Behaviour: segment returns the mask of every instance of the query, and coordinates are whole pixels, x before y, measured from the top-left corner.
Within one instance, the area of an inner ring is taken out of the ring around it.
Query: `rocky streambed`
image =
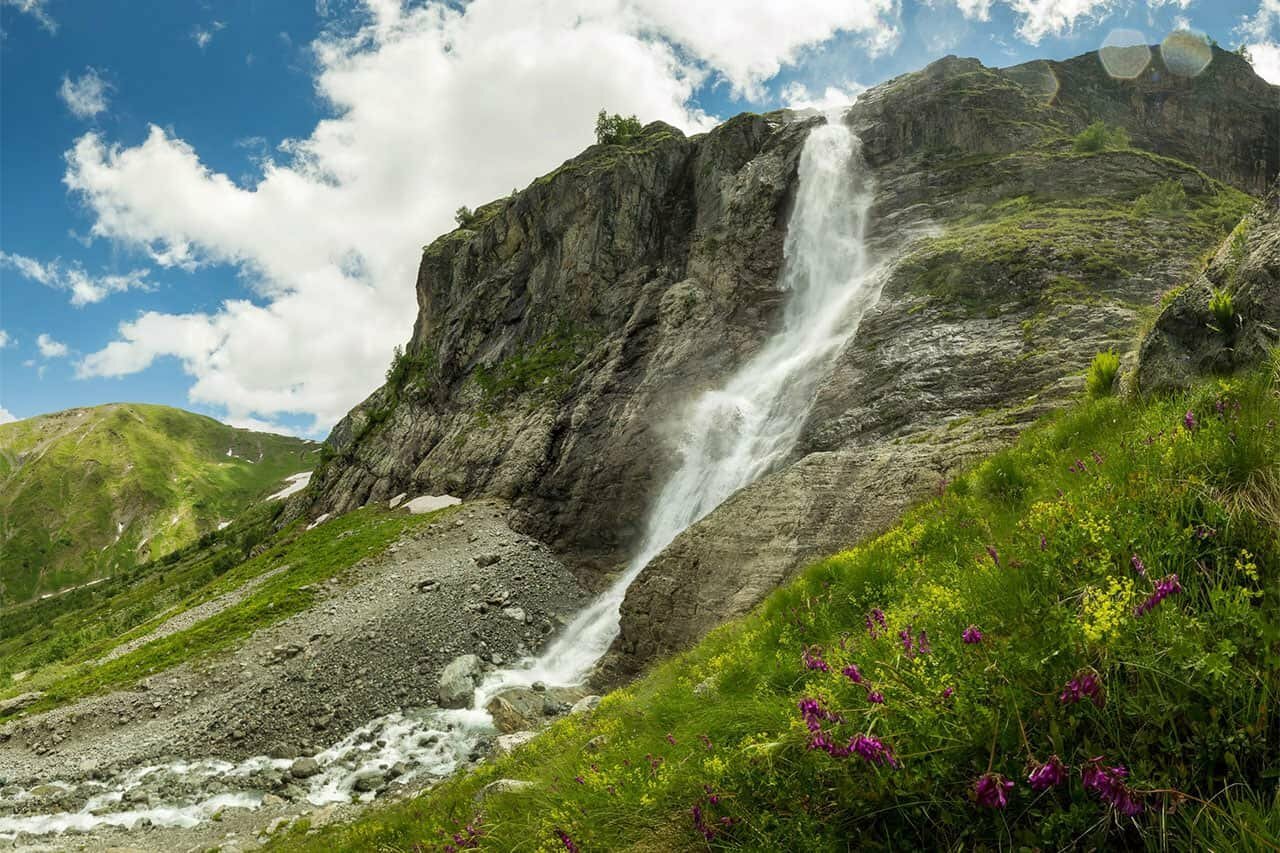
[[[232,656],[176,667],[138,685],[9,724],[0,730],[0,849],[106,849],[130,844],[146,850],[254,846],[262,834],[304,816],[313,825],[334,819],[361,802],[416,791],[498,749],[512,748],[550,718],[592,706],[580,690],[534,685],[493,691],[494,673],[538,651],[591,596],[543,544],[508,528],[505,503],[486,501],[466,505],[394,544],[382,555],[358,565],[351,577],[326,583],[312,608],[253,635]]]

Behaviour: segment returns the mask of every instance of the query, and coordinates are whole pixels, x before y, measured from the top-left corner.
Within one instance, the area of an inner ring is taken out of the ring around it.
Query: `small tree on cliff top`
[[[610,115],[602,108],[597,117],[595,132],[598,144],[625,144],[639,135],[643,126],[635,115],[625,117],[619,114]]]

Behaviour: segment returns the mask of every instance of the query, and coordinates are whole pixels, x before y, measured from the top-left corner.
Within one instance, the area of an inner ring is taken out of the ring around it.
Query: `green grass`
[[[1086,374],[1086,391],[1090,397],[1103,397],[1112,394],[1119,369],[1119,356],[1113,351],[1107,351],[1096,354]]]
[[[137,404],[115,404],[48,415],[0,426],[0,538],[6,552],[0,566],[0,607],[125,571],[180,548],[236,516],[253,500],[275,489],[286,476],[314,468],[316,443],[232,428],[210,418],[166,407]]]
[[[36,713],[81,697],[134,684],[146,676],[229,649],[255,631],[310,607],[315,599],[314,585],[343,573],[364,558],[376,555],[407,532],[432,522],[453,509],[421,516],[367,507],[329,521],[308,532],[297,523],[275,535],[259,555],[239,563],[240,551],[231,550],[233,568],[210,571],[210,561],[219,561],[220,548],[193,549],[190,564],[168,571],[159,565],[95,607],[69,608],[50,632],[37,624],[0,642],[5,678],[0,681],[0,698],[31,690],[42,690],[47,696],[26,713]],[[101,666],[93,664],[116,646],[145,635],[172,616],[231,591],[266,572],[284,566],[288,567],[262,583],[241,602],[183,631],[158,639]],[[175,587],[182,589],[200,584],[175,605],[162,609],[150,605],[146,592]],[[17,683],[10,677],[20,666],[30,673]],[[97,617],[105,617],[106,629],[96,633]],[[115,614],[131,614],[121,621]]]
[[[584,850],[754,849],[759,850],[1098,848],[1272,849],[1280,840],[1276,793],[1280,745],[1274,710],[1280,697],[1280,542],[1280,404],[1272,371],[1203,387],[1188,395],[1143,401],[1112,397],[1087,400],[1027,431],[1017,445],[950,483],[942,494],[913,510],[883,536],[813,565],[748,617],[721,627],[690,651],[665,662],[639,681],[607,696],[595,714],[560,720],[526,746],[408,801],[375,808],[351,824],[277,840],[278,850],[437,850],[468,823],[478,828],[481,847],[506,850],[562,850],[561,831]],[[809,697],[841,719],[822,725],[840,744],[867,732],[889,744],[901,765],[896,769],[813,749],[797,703]],[[1079,767],[1094,756],[1124,767],[1144,810],[1134,818],[1119,817],[1081,784]],[[969,797],[974,781],[991,771],[1016,782],[1007,809],[980,808]],[[1054,755],[1071,766],[1069,781],[1040,794],[1026,784],[1027,765]],[[1105,689],[1104,704],[1060,702],[1064,686],[1080,672],[1095,672]],[[1182,587],[1140,618],[1133,612],[1161,577],[1177,573]],[[500,777],[533,781],[532,789],[474,800],[479,788]],[[930,654],[906,654],[898,632],[929,638]],[[866,620],[879,608],[887,626],[870,637]],[[827,673],[804,667],[805,652],[830,664]],[[694,824],[694,806],[714,832],[708,841]],[[866,683],[860,687],[840,672],[856,663]],[[978,645],[961,642],[970,624],[985,635]],[[867,701],[868,685],[885,695],[884,705]]]

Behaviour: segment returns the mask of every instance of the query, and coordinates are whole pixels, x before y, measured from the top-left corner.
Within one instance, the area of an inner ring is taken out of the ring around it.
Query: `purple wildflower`
[[[574,777],[575,781],[580,784],[585,785],[585,779],[580,775]]]
[[[867,694],[867,701],[872,704],[884,704],[886,700],[883,693],[875,690],[870,690]]]
[[[1104,460],[1102,456],[1098,451],[1094,450],[1091,453],[1093,459],[1096,466],[1101,466]]]
[[[700,741],[707,750],[710,751],[714,748],[711,739],[705,734],[699,734],[698,736]]]
[[[908,628],[903,629],[898,632],[904,651],[910,657],[913,653],[913,638],[909,625]]]
[[[827,672],[829,671],[830,667],[822,657],[822,649],[819,645],[812,647],[806,647],[803,654],[803,663],[806,669]]]
[[[1090,699],[1096,707],[1101,708],[1105,703],[1105,696],[1102,684],[1096,673],[1090,670],[1082,670],[1065,685],[1059,700],[1065,705],[1074,704],[1086,698]]]
[[[859,734],[852,738],[847,749],[851,753],[859,756],[869,763],[879,766],[885,765],[895,768],[900,767],[890,748],[879,739],[874,737]]]
[[[954,689],[952,686],[948,686],[942,691],[941,695],[944,700],[950,700],[954,694]]]
[[[673,734],[667,732],[666,736],[666,740],[672,745],[676,745],[677,741]]]
[[[866,619],[866,626],[871,639],[877,639],[879,635],[879,630],[887,629],[887,623],[884,612],[878,608],[874,608],[869,614]]]
[[[1134,617],[1141,617],[1152,610],[1171,594],[1182,592],[1182,587],[1177,574],[1171,574],[1156,582],[1155,589],[1151,595],[1134,609]]]
[[[1058,756],[1053,754],[1045,763],[1033,765],[1028,776],[1028,783],[1034,791],[1042,791],[1065,782],[1067,778],[1067,770]]]
[[[1001,564],[997,550],[993,545],[986,545],[986,552],[991,558],[995,566],[1000,568]]]
[[[1008,796],[1015,784],[999,774],[989,772],[980,777],[973,785],[972,793],[974,799],[977,804],[985,807],[1003,809],[1008,805]]]
[[[1184,416],[1183,423],[1184,428],[1188,431],[1194,431],[1197,425],[1197,421],[1193,411],[1189,409]]]
[[[852,682],[856,684],[861,684],[863,681],[863,677],[859,669],[856,664],[850,664],[842,669],[842,674],[844,675]]]
[[[931,654],[931,645],[926,631],[922,629],[919,633],[916,641],[917,649],[920,654],[926,655]]]
[[[826,721],[839,721],[840,717],[825,710],[817,700],[810,698],[804,698],[797,704],[802,717],[811,733],[820,731],[822,723]]]
[[[579,853],[579,848],[570,836],[564,830],[556,829],[555,833],[564,846],[567,853]]]
[[[970,624],[962,633],[962,639],[965,644],[980,644],[983,640],[983,634],[977,626]]]
[[[1093,792],[1123,815],[1132,816],[1142,812],[1144,807],[1139,794],[1133,791],[1124,781],[1128,776],[1127,768],[1120,765],[1109,767],[1102,766],[1103,758],[1099,756],[1089,760],[1081,769],[1082,785]]]
[[[1047,546],[1048,544],[1046,536],[1042,533],[1039,538],[1040,538],[1040,549],[1042,552],[1047,550]]]
[[[1136,573],[1140,576],[1146,577],[1147,571],[1144,563],[1139,555],[1135,553],[1131,557],[1131,565],[1135,573]]]

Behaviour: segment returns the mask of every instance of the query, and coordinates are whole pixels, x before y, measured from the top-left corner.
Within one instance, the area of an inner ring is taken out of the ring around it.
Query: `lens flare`
[[[1161,57],[1166,67],[1171,73],[1187,77],[1194,77],[1202,73],[1212,60],[1212,48],[1204,35],[1185,30],[1178,30],[1167,36],[1160,46]]]
[[[1055,73],[1049,64],[1043,61],[1035,61],[1008,69],[1006,73],[1018,83],[1029,94],[1043,104],[1047,106],[1053,103],[1060,89],[1060,83]]]
[[[1145,71],[1152,58],[1152,52],[1143,33],[1134,30],[1116,29],[1108,35],[1099,51],[1100,60],[1107,73],[1114,78],[1124,80],[1135,79]]]

